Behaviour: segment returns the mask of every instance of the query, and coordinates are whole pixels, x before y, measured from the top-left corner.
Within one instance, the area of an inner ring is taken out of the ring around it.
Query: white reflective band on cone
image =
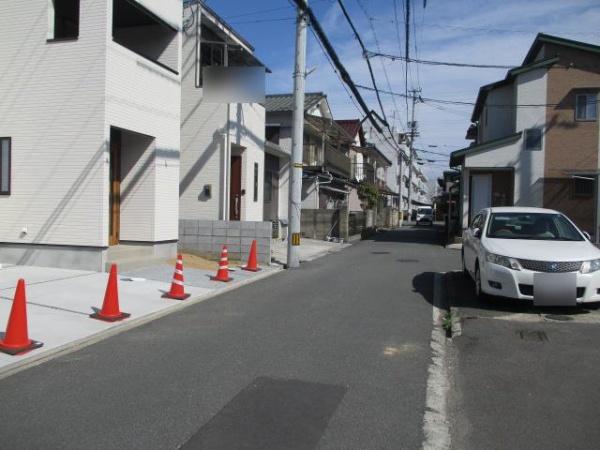
[[[183,281],[175,279],[173,279],[172,282],[174,284],[180,285],[182,286],[184,285]]]

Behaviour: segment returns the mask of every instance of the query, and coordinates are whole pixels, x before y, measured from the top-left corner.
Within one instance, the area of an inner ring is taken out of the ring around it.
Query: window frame
[[[530,151],[541,151],[543,148],[543,129],[540,127],[533,127],[525,129],[524,144],[524,146],[525,150]],[[528,146],[528,136],[531,131],[537,131],[540,133],[539,136],[539,146],[531,147]]]
[[[11,195],[12,171],[12,137],[0,137],[0,196],[7,196]],[[6,140],[8,143],[8,190],[2,190],[2,175],[3,171],[2,162],[2,147],[1,142]]]
[[[596,122],[598,115],[598,94],[593,92],[580,92],[575,94],[575,104],[574,113],[575,121],[582,122]],[[588,97],[592,97],[594,98],[593,102],[595,106],[595,110],[593,118],[588,117],[587,113]],[[582,118],[578,117],[578,113],[579,99],[583,97],[585,100],[585,117]]]
[[[254,171],[253,196],[253,200],[254,202],[258,202],[259,179],[259,164],[258,162],[254,162]]]
[[[49,29],[46,41],[47,43],[60,42],[76,41],[79,39],[81,28],[81,0],[77,0],[77,32],[75,35],[71,36],[56,37],[56,20],[57,22],[55,0],[49,0],[49,9],[51,6],[52,10],[48,12],[52,14],[52,34]],[[48,25],[50,25],[50,17],[49,21]]]
[[[590,179],[578,177],[573,177],[571,180],[571,197],[580,199],[585,198],[589,199],[594,197],[595,193],[595,185],[596,185],[595,181]],[[577,184],[582,185],[585,183],[591,183],[591,192],[586,192],[578,191]]]

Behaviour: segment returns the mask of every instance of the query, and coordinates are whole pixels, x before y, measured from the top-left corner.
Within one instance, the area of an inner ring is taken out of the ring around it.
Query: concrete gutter
[[[257,274],[252,277],[202,295],[194,297],[176,304],[174,306],[125,321],[116,326],[68,343],[42,353],[38,356],[33,356],[0,369],[0,380],[4,379],[21,371],[38,365],[55,358],[78,350],[126,331],[140,326],[204,301],[232,291],[244,286],[264,279],[281,272],[281,268],[271,265],[271,269]]]

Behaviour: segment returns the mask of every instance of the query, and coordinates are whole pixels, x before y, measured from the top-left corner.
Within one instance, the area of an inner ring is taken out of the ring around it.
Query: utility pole
[[[420,89],[411,89],[412,106],[410,128],[409,156],[409,181],[407,197],[408,197],[408,220],[411,220],[412,214],[412,202],[411,204],[412,184],[413,160],[414,155],[413,144],[414,138],[416,134],[416,123],[414,119],[415,113],[415,108],[416,102],[418,98],[417,94],[420,94]]]
[[[292,132],[292,145],[289,182],[290,186],[289,191],[288,222],[288,245],[287,268],[299,268],[300,258],[299,252],[300,240],[301,206],[302,176],[303,148],[304,116],[305,83],[306,67],[307,16],[299,5],[297,11],[295,57],[295,61],[293,77],[294,82],[293,101],[294,102]],[[305,8],[308,0],[298,0]]]

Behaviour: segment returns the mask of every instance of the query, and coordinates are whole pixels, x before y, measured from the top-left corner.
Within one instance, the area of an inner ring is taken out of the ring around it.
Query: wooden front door
[[[119,243],[120,221],[120,200],[121,168],[121,133],[119,130],[111,129],[110,140],[110,177],[109,224],[109,245],[116,245]]]
[[[230,192],[230,220],[241,220],[241,210],[242,184],[241,180],[242,170],[242,156],[231,156],[231,169]]]

